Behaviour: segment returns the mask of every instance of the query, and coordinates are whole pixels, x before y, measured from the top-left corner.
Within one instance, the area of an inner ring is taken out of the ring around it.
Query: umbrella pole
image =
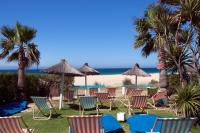
[[[135,83],[137,89],[137,74],[135,77]]]
[[[85,92],[85,96],[87,92],[87,75],[85,73],[85,88],[86,86]]]
[[[62,73],[61,81],[60,90],[60,97],[59,106],[59,110],[61,110],[63,106],[63,102],[62,104],[63,100],[63,95],[64,81],[64,73]]]

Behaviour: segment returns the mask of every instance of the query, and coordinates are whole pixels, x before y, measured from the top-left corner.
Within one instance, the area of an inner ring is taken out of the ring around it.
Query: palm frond
[[[18,61],[19,51],[18,50],[12,53],[12,54],[8,56],[7,61],[10,62],[14,61]]]

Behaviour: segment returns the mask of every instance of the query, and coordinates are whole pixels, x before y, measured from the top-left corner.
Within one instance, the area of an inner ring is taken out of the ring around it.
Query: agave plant
[[[175,98],[176,103],[178,112],[181,112],[186,117],[194,116],[198,116],[198,114],[200,110],[200,88],[197,86],[191,85],[189,85],[183,88],[180,88],[176,90],[177,92],[177,96]]]

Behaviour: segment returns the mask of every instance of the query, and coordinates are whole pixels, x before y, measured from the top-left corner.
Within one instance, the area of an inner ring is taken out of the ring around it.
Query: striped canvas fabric
[[[110,102],[109,93],[96,93],[96,95],[98,99],[99,102],[102,103],[109,103]]]
[[[198,119],[196,118],[160,118],[156,119],[156,120],[153,127],[152,132],[153,132],[155,127],[160,123],[161,125],[160,133],[189,133],[192,126],[195,122]]]
[[[143,90],[141,89],[133,89],[129,88],[128,90],[127,88],[126,95],[127,97],[138,96],[140,96],[141,95]]]
[[[152,96],[152,100],[155,101],[160,99],[164,99],[167,98],[167,93],[165,92],[159,92],[157,93]]]
[[[109,96],[114,97],[116,96],[116,88],[110,88],[106,89],[109,91],[107,91],[109,94]]]
[[[98,89],[96,88],[93,88],[89,89],[90,96],[96,96],[96,94],[98,91]]]
[[[74,90],[68,90],[70,91],[66,91],[64,95],[64,99],[69,101],[73,101],[74,99]]]
[[[132,108],[144,108],[146,106],[147,100],[148,97],[146,96],[133,96],[132,98],[131,96],[130,105]]]
[[[80,102],[80,106],[85,109],[91,109],[96,107],[97,105],[97,98],[94,96],[80,96],[80,100],[79,98]]]
[[[69,132],[74,133],[102,133],[101,126],[101,116],[99,115],[92,116],[92,115],[90,116],[71,116],[67,117],[68,119],[68,120],[70,127],[71,131]]]
[[[22,129],[21,125],[20,125],[22,122],[22,117],[20,116],[13,116],[11,117],[0,117],[0,132],[3,133],[30,133],[32,132],[28,129]]]
[[[38,108],[44,115],[48,115],[49,113],[50,108],[53,108],[51,106],[47,104],[48,100],[48,98],[46,97],[39,97],[31,96],[31,98],[34,102]]]

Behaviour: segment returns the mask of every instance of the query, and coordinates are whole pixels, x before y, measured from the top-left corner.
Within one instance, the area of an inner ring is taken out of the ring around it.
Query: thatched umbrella
[[[72,66],[67,62],[66,63],[65,59],[62,59],[61,62],[48,68],[44,70],[42,70],[42,71],[47,73],[61,75],[60,93],[60,96],[59,109],[63,108],[62,107],[63,96],[64,80],[64,76],[70,76],[68,77],[79,76],[84,76],[84,74],[83,74],[78,70]]]
[[[136,63],[134,66],[134,67],[123,73],[123,75],[135,75],[135,82],[137,88],[137,76],[146,77],[150,76],[150,74],[148,74],[145,72],[140,68],[139,64]]]
[[[85,74],[85,85],[87,88],[87,75],[98,75],[101,73],[99,72],[91,67],[90,67],[88,63],[85,63],[79,70],[83,73]]]

